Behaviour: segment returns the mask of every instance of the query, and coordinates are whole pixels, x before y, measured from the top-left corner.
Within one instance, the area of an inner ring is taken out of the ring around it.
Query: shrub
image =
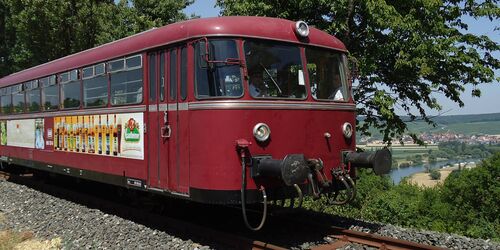
[[[432,180],[439,180],[441,178],[441,174],[438,170],[434,169],[431,169],[430,172],[430,176]]]

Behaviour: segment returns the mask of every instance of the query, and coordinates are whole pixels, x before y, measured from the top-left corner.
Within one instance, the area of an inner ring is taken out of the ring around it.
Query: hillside
[[[469,135],[475,134],[479,134],[500,135],[500,113],[494,113],[490,114],[464,115],[454,115],[433,117],[432,119],[436,124],[436,128],[423,121],[408,122],[409,130],[414,133],[430,132],[434,133],[443,132],[453,132],[453,133]],[[380,137],[380,134],[376,130],[371,130],[373,137]],[[410,120],[406,117],[403,117],[403,120]]]

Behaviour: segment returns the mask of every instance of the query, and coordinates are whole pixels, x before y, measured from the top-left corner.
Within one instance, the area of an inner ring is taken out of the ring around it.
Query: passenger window
[[[0,102],[1,110],[2,114],[11,114],[12,112],[12,101],[10,93],[10,87],[7,87],[0,90],[1,97],[0,95]]]
[[[40,104],[41,98],[41,89],[39,88],[39,84],[38,80],[34,80],[25,84],[26,94],[26,104],[28,112],[36,112],[41,110],[41,102]]]
[[[149,99],[151,102],[155,102],[156,100],[156,55],[154,54],[150,54],[149,57],[149,66],[148,64],[149,70]]]
[[[169,75],[170,83],[170,100],[172,100],[172,101],[177,99],[177,54],[176,50],[172,50],[170,53],[170,58],[169,63],[170,63],[169,67],[170,77]]]
[[[62,93],[61,100],[62,100],[61,107],[63,109],[77,108],[80,107],[81,99],[81,83],[79,79],[79,74],[78,70],[72,70],[72,71],[61,74],[61,95]],[[66,80],[67,81],[63,81],[63,79]]]
[[[141,55],[137,55],[121,60],[126,61],[126,66],[123,70],[119,71],[112,71],[110,75],[111,79],[111,105],[117,105],[136,104],[142,102],[143,87],[143,76],[141,60]]]
[[[105,68],[105,64],[101,63],[93,66],[88,67],[83,69],[83,102],[85,108],[92,107],[100,107],[108,105],[108,78],[106,74]]]
[[[187,48],[185,47],[183,47],[181,51],[181,73],[180,71],[181,76],[180,91],[180,95],[182,100],[185,100],[187,96]]]
[[[14,113],[23,113],[25,110],[25,98],[22,84],[18,84],[20,85],[15,85],[13,89],[12,98],[14,109]]]
[[[214,62],[207,63],[206,55],[206,41],[198,42],[195,46],[195,70],[196,94],[197,98],[224,97],[239,97],[243,95],[243,90],[241,78],[240,67],[237,63],[239,59],[235,41],[231,40],[211,40],[209,43],[209,60]],[[226,63],[230,61],[233,63]]]
[[[59,106],[59,91],[56,80],[56,76],[54,75],[49,77],[43,78],[39,80],[39,85],[41,86],[42,90],[42,106],[43,110],[48,111],[57,110]]]
[[[164,102],[165,88],[165,57],[164,52],[161,52],[160,55],[160,84],[159,89],[160,101]]]

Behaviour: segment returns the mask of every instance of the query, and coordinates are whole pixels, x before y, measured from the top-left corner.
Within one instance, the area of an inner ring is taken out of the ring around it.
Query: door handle
[[[171,134],[171,129],[170,125],[166,125],[161,128],[161,137],[164,138],[170,138]]]

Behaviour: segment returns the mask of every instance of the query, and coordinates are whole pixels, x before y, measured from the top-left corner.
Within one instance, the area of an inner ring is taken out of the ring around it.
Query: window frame
[[[351,97],[349,90],[349,85],[348,78],[346,74],[348,72],[346,62],[344,58],[346,55],[346,53],[341,51],[321,47],[309,46],[305,46],[304,49],[305,64],[307,73],[307,77],[309,86],[309,91],[311,92],[311,96],[314,100],[319,102],[338,103],[348,103]],[[311,88],[312,86],[311,77],[307,68],[308,61],[307,52],[308,48],[338,53],[340,65],[339,72],[341,84],[345,83],[345,87],[343,92],[344,100],[324,99],[316,98],[313,94]]]
[[[58,78],[61,79],[61,80],[59,84],[59,109],[62,110],[71,110],[80,109],[82,106],[83,93],[82,92],[83,83],[82,79],[83,73],[83,69],[75,69],[65,72],[61,73],[60,76],[64,75],[62,74],[66,74],[70,77],[68,77],[68,81],[62,81],[62,77]],[[64,86],[68,84],[74,84],[75,82],[79,82],[79,90],[80,88],[79,97],[80,97],[79,101],[79,105],[76,107],[72,107],[66,108],[64,104],[63,93],[64,95]],[[76,74],[75,78],[72,74]]]
[[[13,113],[13,105],[11,91],[11,86],[8,86],[1,89],[0,90],[0,110],[2,115],[12,115]],[[5,113],[1,102],[5,97],[9,97],[10,101],[10,106],[9,104],[10,109],[9,112]]]
[[[304,101],[308,99],[310,93],[307,78],[305,71],[304,73],[305,54],[304,48],[302,45],[290,42],[275,40],[264,39],[258,38],[248,38],[243,40],[241,43],[241,48],[244,56],[242,58],[246,72],[244,77],[245,77],[246,85],[245,83],[246,91],[251,99],[260,100],[278,100],[299,101]],[[287,45],[298,48],[299,52],[300,61],[300,65],[302,68],[304,80],[305,94],[304,98],[295,98],[273,97],[254,97],[250,92],[250,79],[248,70],[248,66],[246,57],[245,44],[249,41],[260,41],[273,43]]]
[[[195,47],[201,40],[192,43],[193,57],[194,57],[193,66],[193,70],[192,74],[194,74],[194,96],[196,100],[207,100],[230,99],[240,99],[244,97],[246,92],[245,85],[244,66],[246,69],[246,61],[242,61],[240,47],[242,44],[241,39],[231,38],[213,38],[208,40],[208,42],[216,40],[225,40],[234,41],[235,45],[236,52],[239,60],[245,64],[243,65],[234,65],[239,66],[240,76],[241,78],[240,83],[241,81],[242,94],[239,96],[217,96],[199,97],[198,92],[197,76],[197,72],[198,68],[197,69],[196,61],[198,56],[196,53],[196,49]]]
[[[87,109],[104,108],[109,106],[110,102],[110,81],[109,74],[108,70],[109,70],[107,63],[103,62],[95,64],[82,68],[81,89],[81,103],[80,105],[82,109]],[[88,80],[97,78],[98,77],[105,77],[106,81],[106,101],[107,102],[102,105],[94,106],[86,106],[85,89],[85,80]],[[83,71],[90,68],[92,69],[92,75],[90,76],[86,76],[84,77]],[[96,73],[96,67],[99,67],[97,66],[102,66],[104,70],[103,73],[97,74]]]
[[[56,74],[44,77],[38,79],[40,88],[41,90],[41,112],[51,112],[60,110],[60,90],[58,85],[57,76]],[[57,104],[57,108],[47,110],[45,104],[45,88],[53,87],[54,85],[57,90],[57,100],[58,98]],[[43,81],[47,80],[46,81],[46,82]]]
[[[144,62],[143,63],[144,58],[142,53],[141,53],[130,56],[124,57],[107,62],[108,66],[108,73],[107,71],[108,79],[108,104],[112,107],[128,106],[135,105],[139,105],[144,104],[145,100],[145,94],[147,99],[149,99],[149,93],[144,92],[145,86],[145,75],[150,73],[145,71]],[[112,85],[111,78],[113,73],[119,73],[121,72],[137,70],[137,69],[141,69],[141,83],[142,81],[141,89],[142,87],[141,102],[132,103],[118,104],[113,104],[112,100],[113,94],[111,89]],[[109,68],[109,64],[115,62],[119,61],[123,59],[124,68],[118,70],[112,71]],[[127,60],[135,57],[139,57],[140,61],[140,65],[128,68],[127,65]]]
[[[32,113],[41,112],[43,111],[42,104],[42,88],[40,85],[39,79],[37,79],[35,80],[29,81],[24,83],[25,85],[25,99],[26,113]],[[32,102],[28,103],[28,96],[30,92],[37,90],[39,91],[39,98],[38,102],[39,108],[38,110],[31,111],[31,103]]]
[[[11,86],[11,96],[12,110],[12,114],[21,114],[26,113],[26,97],[24,87],[25,86],[24,83],[20,83]],[[18,95],[16,94],[22,94],[23,98],[23,103],[21,112],[16,112],[16,108],[17,104],[15,106],[14,99],[14,95]]]

